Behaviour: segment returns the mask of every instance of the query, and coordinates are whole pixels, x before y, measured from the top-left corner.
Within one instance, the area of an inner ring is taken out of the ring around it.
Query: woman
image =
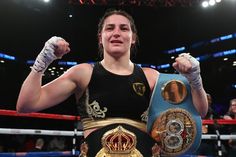
[[[100,62],[94,64],[89,64],[85,63],[77,65],[71,68],[64,74],[50,83],[42,86],[42,77],[43,73],[52,61],[61,57],[70,51],[69,44],[64,39],[57,37],[52,37],[45,45],[35,62],[30,73],[22,85],[17,104],[17,112],[36,112],[56,105],[68,98],[70,95],[75,94],[77,101],[79,111],[84,128],[84,137],[86,137],[96,130],[102,128],[107,125],[117,123],[121,123],[132,124],[145,132],[145,123],[150,97],[155,84],[157,82],[159,74],[156,70],[149,68],[141,68],[135,64],[130,59],[131,53],[138,41],[137,31],[132,17],[124,11],[118,10],[112,10],[105,13],[98,26],[98,33],[99,49],[101,50],[103,58]],[[206,95],[201,82],[199,63],[195,64],[196,60],[192,61],[193,58],[188,54],[183,54],[176,58],[173,67],[187,78],[191,85],[194,105],[201,116],[205,116],[207,109],[207,102]],[[126,119],[113,119],[118,117]]]
[[[228,111],[223,117],[224,119],[229,120],[235,120],[236,118],[236,99],[231,99],[230,102]],[[229,147],[228,156],[231,157],[235,156],[236,152],[236,140],[234,139],[229,139],[228,144]],[[233,135],[235,135],[236,133],[236,129],[235,125],[231,125],[229,128],[229,133]]]
[[[223,118],[227,120],[229,120],[236,119],[236,99],[231,99],[230,102],[229,108],[227,113],[225,114]]]

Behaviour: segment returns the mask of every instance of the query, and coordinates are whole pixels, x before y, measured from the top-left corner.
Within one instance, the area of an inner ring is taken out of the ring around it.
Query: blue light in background
[[[140,64],[136,64],[140,67],[142,67],[142,65]]]
[[[8,55],[3,53],[0,53],[0,58],[2,58],[10,60],[15,60],[17,59],[13,56]]]
[[[186,49],[183,45],[183,47],[181,47],[169,50],[165,51],[165,53],[171,54],[183,51]]]
[[[35,61],[33,60],[27,60],[26,63],[30,65],[33,65]]]
[[[157,66],[158,70],[159,69],[169,68],[170,66],[170,64],[165,64]]]
[[[225,54],[223,55],[228,55],[235,54],[236,53],[236,49],[231,49],[233,50],[229,50],[222,52]]]
[[[179,47],[181,48],[176,48],[175,51],[178,52],[186,50],[185,49],[185,47]]]
[[[236,38],[236,33],[231,34],[227,35],[226,35],[219,37],[214,38],[208,41],[203,41],[195,43],[190,46],[190,48],[195,48],[206,45],[207,44],[210,42],[210,43],[214,43],[222,41],[227,40],[234,38]],[[186,49],[184,46],[183,47],[175,48],[176,49],[165,50],[164,53],[171,54],[177,53],[183,51],[187,50]]]
[[[220,39],[221,41],[231,39],[233,38],[233,34],[229,34],[231,35],[228,35],[220,37]]]
[[[59,60],[58,65],[66,65],[71,66],[79,64],[77,62],[65,61],[60,61]]]
[[[216,57],[220,57],[228,55],[231,55],[236,53],[236,49],[230,49],[232,50],[228,50],[214,53],[212,56],[216,58]]]
[[[175,53],[175,49],[171,49],[173,50],[167,50],[166,53],[170,54]]]
[[[154,65],[150,65],[151,68],[156,69],[156,66]]]
[[[211,40],[210,39],[210,43],[215,43],[220,41],[220,38],[215,38]]]
[[[60,61],[59,60],[58,65],[62,65],[71,66],[79,64],[78,63],[74,61]],[[36,60],[27,60],[26,63],[30,65],[33,65],[35,61]]]

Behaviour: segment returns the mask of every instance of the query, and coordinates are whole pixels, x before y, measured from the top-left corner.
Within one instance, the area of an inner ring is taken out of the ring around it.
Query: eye
[[[105,28],[106,31],[112,31],[114,28],[114,26],[112,25],[107,25]]]
[[[114,28],[110,27],[108,27],[104,30],[112,30]]]
[[[119,28],[123,31],[129,31],[130,30],[128,26],[122,26]]]

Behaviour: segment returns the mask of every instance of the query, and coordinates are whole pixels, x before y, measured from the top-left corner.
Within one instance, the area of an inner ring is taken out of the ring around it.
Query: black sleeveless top
[[[142,69],[137,65],[134,66],[133,74],[129,75],[118,75],[110,72],[105,69],[100,62],[94,65],[92,74],[91,79],[86,90],[81,98],[79,99],[77,109],[82,121],[85,118],[100,119],[116,117],[127,118],[140,121],[146,121],[147,115],[147,110],[149,105],[150,95],[150,88],[144,73]]]

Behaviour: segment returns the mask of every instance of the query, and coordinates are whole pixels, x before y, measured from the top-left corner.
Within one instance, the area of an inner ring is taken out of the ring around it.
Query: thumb
[[[176,63],[175,61],[172,65],[174,69],[178,71],[179,70],[178,65],[177,61]]]

